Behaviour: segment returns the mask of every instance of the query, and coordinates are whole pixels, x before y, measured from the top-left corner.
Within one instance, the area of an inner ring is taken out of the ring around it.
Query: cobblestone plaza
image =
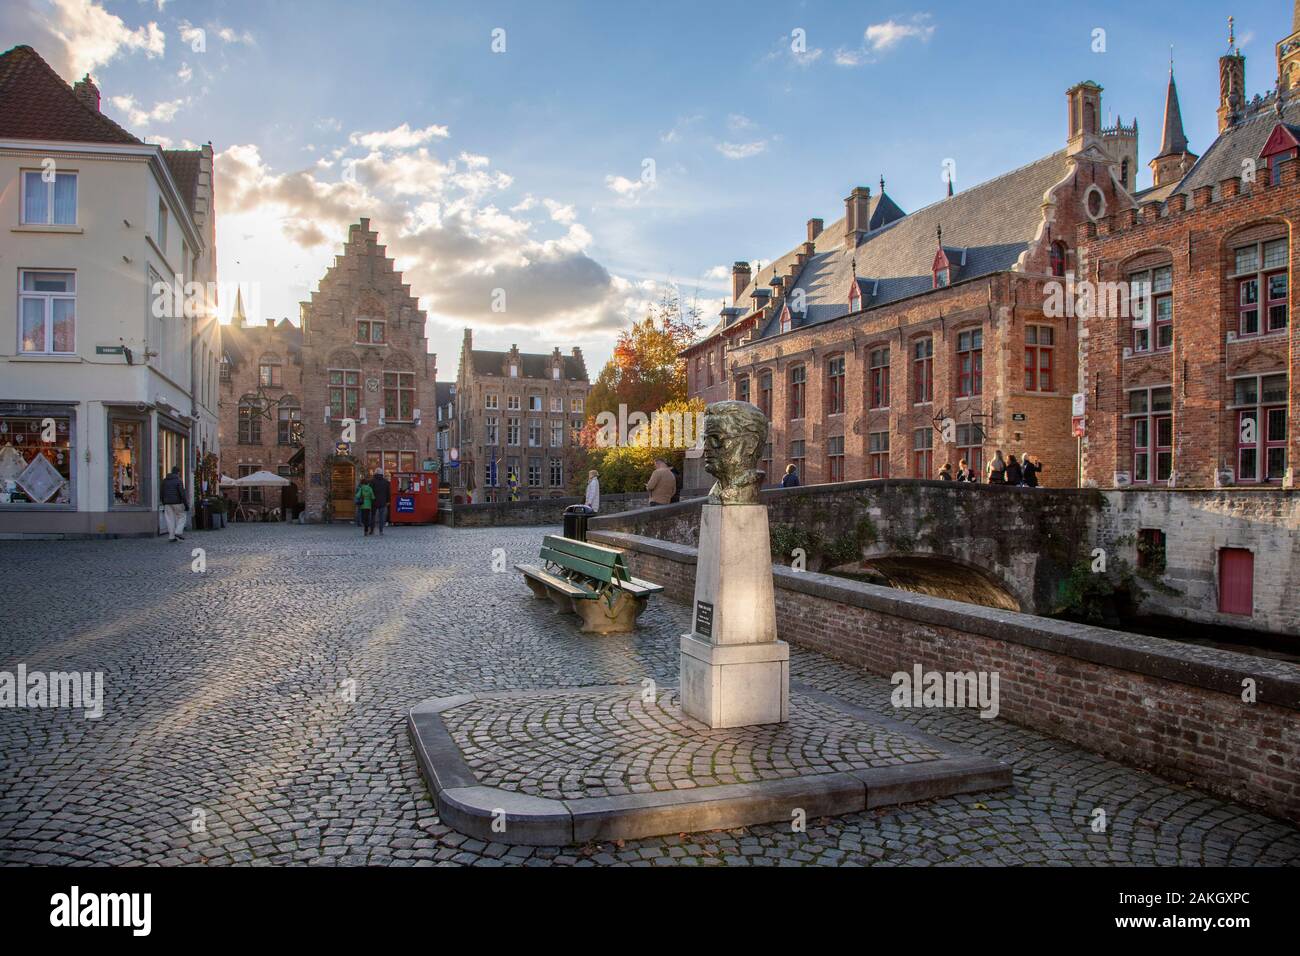
[[[647,678],[665,695],[677,684],[678,636],[688,628],[688,610],[654,597],[635,634],[591,637],[532,597],[510,565],[534,557],[544,529],[395,528],[384,537],[363,538],[354,527],[252,525],[189,535],[183,545],[154,540],[0,542],[6,575],[0,670],[104,672],[104,714],[96,721],[73,709],[0,710],[0,863],[91,864],[687,865],[1294,864],[1300,861],[1300,829],[973,710],[894,710],[888,681],[794,646],[791,677],[811,688],[1013,766],[1014,788],[809,821],[805,833],[784,824],[566,848],[509,846],[469,839],[441,823],[417,767],[405,726],[406,708],[425,698],[509,690],[628,685],[628,698],[603,705],[611,712],[639,709],[644,719],[663,720],[660,699],[648,708],[630,704]],[[492,713],[466,710],[464,737],[479,749],[492,747]],[[205,549],[206,571],[193,571],[192,548]],[[1106,829],[1094,833],[1097,809],[1105,811]]]

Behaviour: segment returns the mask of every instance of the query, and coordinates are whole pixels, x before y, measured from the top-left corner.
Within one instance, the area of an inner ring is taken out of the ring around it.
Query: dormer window
[[[553,380],[558,381],[561,379],[561,369],[558,365],[552,368],[552,374]]]
[[[1271,185],[1278,185],[1281,181],[1281,164],[1285,161],[1297,158],[1300,140],[1297,136],[1295,127],[1280,123],[1276,125],[1260,153],[1260,158],[1269,171],[1269,181]]]
[[[788,305],[783,307],[780,318],[780,330],[782,333],[791,331],[793,327],[793,323],[792,314]]]
[[[512,363],[509,367],[509,376],[513,378],[518,377],[518,365]]]
[[[940,244],[932,263],[932,287],[937,289],[949,286],[952,280],[953,266],[944,247]]]

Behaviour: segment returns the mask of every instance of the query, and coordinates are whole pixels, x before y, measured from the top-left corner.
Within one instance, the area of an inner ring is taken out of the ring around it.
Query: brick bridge
[[[761,499],[768,505],[774,561],[792,564],[802,555],[806,570],[855,574],[865,580],[929,594],[1030,613],[1048,613],[1056,607],[1060,584],[1076,563],[1089,558],[1098,514],[1105,507],[1101,493],[1088,489],[1017,488],[910,479],[888,479],[763,490]],[[633,533],[693,546],[698,543],[700,498],[668,506],[642,509],[594,519],[592,528]]]

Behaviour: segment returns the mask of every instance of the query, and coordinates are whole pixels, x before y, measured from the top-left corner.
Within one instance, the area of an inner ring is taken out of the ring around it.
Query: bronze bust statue
[[[704,414],[704,466],[706,471],[717,479],[709,495],[709,502],[722,505],[757,504],[759,491],[765,473],[757,467],[767,442],[769,423],[761,411],[749,402],[729,400],[708,404]]]

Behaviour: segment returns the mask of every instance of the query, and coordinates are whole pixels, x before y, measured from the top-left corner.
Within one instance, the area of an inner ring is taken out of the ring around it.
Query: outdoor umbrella
[[[233,483],[233,487],[283,487],[290,484],[289,480],[266,470],[262,470],[238,479]]]
[[[236,487],[238,486],[236,480],[227,475],[221,475],[219,481],[219,487],[223,489],[227,488]]]

